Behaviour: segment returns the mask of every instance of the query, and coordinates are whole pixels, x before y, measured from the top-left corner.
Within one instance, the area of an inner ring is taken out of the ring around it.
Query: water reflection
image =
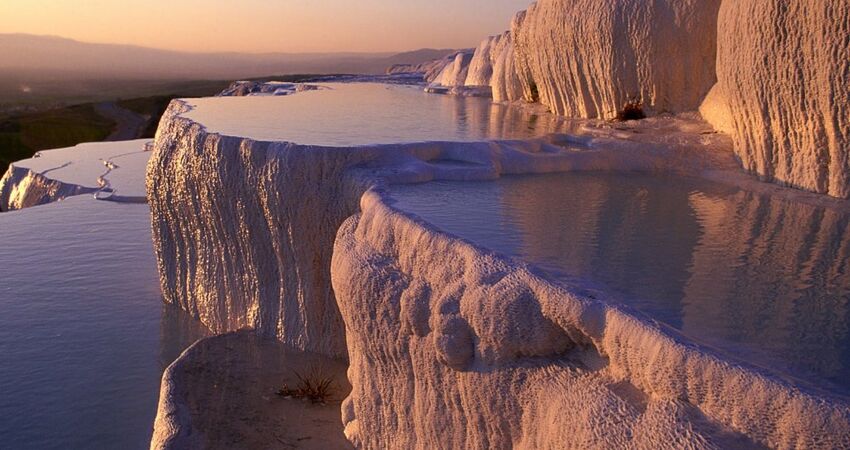
[[[440,141],[472,141],[496,139],[520,139],[567,131],[570,122],[548,113],[533,113],[526,109],[493,104],[490,99],[427,94],[419,87],[372,84],[332,84],[323,84],[327,89],[303,92],[287,97],[229,97],[194,99],[188,101],[196,108],[184,115],[204,124],[209,131],[248,137],[260,140],[283,140],[304,144],[339,146]]]
[[[850,215],[789,200],[765,196],[691,179],[609,174],[568,174],[505,178],[493,183],[461,183],[443,182],[414,186],[398,186],[393,190],[401,208],[415,212],[445,230],[494,249],[533,262],[563,280],[593,285],[614,298],[705,343],[741,358],[831,389],[846,391],[850,386],[850,272]]]
[[[160,364],[163,370],[178,358],[182,352],[196,341],[211,334],[207,328],[198,320],[191,317],[188,313],[173,305],[162,303],[162,310],[160,322]]]
[[[0,248],[0,266],[3,270],[0,286],[0,419],[0,447],[20,449],[40,448],[148,448],[157,405],[162,371],[189,344],[204,334],[203,328],[182,312],[163,306],[151,240],[149,207],[97,201],[88,196],[77,196],[58,203],[0,215],[4,241]]]
[[[685,286],[683,305],[686,319],[683,328],[688,334],[711,335],[713,329],[722,330],[721,339],[747,344],[749,351],[764,349],[775,356],[774,364],[784,364],[793,372],[813,372],[835,380],[848,375],[848,301],[850,297],[850,216],[833,211],[742,192],[719,198],[697,193],[691,194],[690,205],[704,231],[695,247],[690,278]]]

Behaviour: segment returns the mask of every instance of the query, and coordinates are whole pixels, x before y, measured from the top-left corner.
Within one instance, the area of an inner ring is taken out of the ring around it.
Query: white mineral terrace
[[[52,151],[12,165],[0,182],[0,210],[67,202],[0,214],[0,226],[16,226],[0,249],[0,261],[15,282],[0,287],[7,310],[0,319],[0,353],[22,363],[0,368],[0,413],[10,418],[0,436],[50,446],[101,447],[104,439],[130,447],[151,434],[149,424],[131,420],[154,413],[151,383],[189,338],[205,335],[164,370],[150,448],[279,447],[393,449],[471,448],[692,449],[723,448],[850,449],[848,266],[850,259],[850,8],[847,0],[539,0],[515,15],[509,30],[439,60],[392,67],[405,80],[426,79],[428,87],[365,83],[234,83],[221,97],[172,101],[152,142],[107,143]],[[277,383],[294,381],[291,371],[306,364],[324,364],[337,382],[337,396],[321,405],[294,404],[273,396]],[[541,176],[570,177],[579,172],[645,183],[622,195],[627,183],[590,181],[566,193],[574,179],[540,184]],[[159,297],[196,320],[179,326],[148,306]],[[454,215],[428,215],[445,183],[454,199]],[[461,198],[457,181],[469,186],[491,182],[492,191]],[[670,191],[653,186],[661,176],[690,180]],[[146,415],[117,410],[138,401]],[[162,319],[161,339],[151,339],[150,326]],[[537,180],[523,188],[509,174]],[[485,208],[520,211],[500,218]],[[640,257],[617,260],[624,247]],[[520,190],[547,199],[527,202]],[[418,182],[433,189],[396,188]],[[146,241],[150,229],[155,259]]]
[[[136,140],[134,141],[81,144],[74,147],[38,152],[35,157],[13,163],[0,182],[0,210],[7,211],[45,204],[79,194],[96,194],[98,198],[129,202],[145,202],[144,167],[151,155],[147,147],[151,140]]]
[[[348,441],[362,448],[530,448],[572,446],[588,448],[635,447],[840,447],[850,441],[850,409],[844,399],[795,386],[772,375],[701,349],[677,334],[589,295],[581,285],[561,283],[541,276],[529,266],[475,246],[393,207],[385,182],[494,179],[506,174],[583,171],[629,171],[688,174],[832,209],[846,208],[843,202],[759,183],[738,170],[729,141],[695,116],[659,117],[628,126],[591,121],[562,124],[556,118],[523,110],[443,97],[428,97],[407,88],[373,85],[328,86],[324,89],[280,97],[206,99],[174,102],[161,123],[148,169],[148,193],[164,300],[192,313],[217,334],[249,327],[294,349],[347,360],[351,393],[342,404],[341,419]],[[181,377],[165,377],[153,448],[180,448],[182,436],[205,432],[204,423],[179,404],[191,385],[179,386]]]
[[[474,141],[488,139],[528,138],[565,129],[569,122],[550,114],[538,114],[525,110],[493,104],[490,100],[428,95],[418,86],[399,86],[371,83],[327,83],[317,85],[319,89],[300,92],[282,101],[273,96],[219,97],[185,100],[191,110],[181,116],[204,125],[208,132],[266,141],[287,141],[305,145],[344,146],[441,141]]]

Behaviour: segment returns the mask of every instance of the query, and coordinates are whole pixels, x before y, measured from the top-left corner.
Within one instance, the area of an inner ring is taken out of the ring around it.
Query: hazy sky
[[[0,33],[24,33],[61,36],[89,42],[130,44],[169,49],[195,51],[288,52],[376,51],[408,50],[425,47],[467,47],[476,45],[484,36],[506,30],[515,11],[527,8],[532,0],[0,0]]]

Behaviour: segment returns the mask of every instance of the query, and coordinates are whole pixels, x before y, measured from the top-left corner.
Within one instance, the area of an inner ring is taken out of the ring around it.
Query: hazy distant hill
[[[384,66],[383,71],[389,66],[396,64],[419,64],[443,58],[448,55],[456,53],[459,49],[421,49],[417,50],[396,54],[389,57],[384,60],[389,63]]]
[[[251,54],[229,53],[191,53],[160,50],[134,46],[85,43],[64,38],[18,34],[0,34],[0,75],[23,74],[29,79],[58,74],[75,79],[230,79],[281,74],[300,73],[322,74],[327,73],[383,73],[389,65],[403,63],[418,63],[444,56],[453,50],[424,49],[399,54],[377,53],[292,54],[284,53]]]

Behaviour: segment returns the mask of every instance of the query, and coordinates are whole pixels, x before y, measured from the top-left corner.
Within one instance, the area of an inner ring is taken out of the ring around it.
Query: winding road
[[[147,124],[148,119],[141,115],[119,106],[114,102],[103,102],[95,105],[96,112],[101,115],[114,121],[116,125],[112,133],[104,140],[107,141],[123,141],[137,139],[143,132]]]

